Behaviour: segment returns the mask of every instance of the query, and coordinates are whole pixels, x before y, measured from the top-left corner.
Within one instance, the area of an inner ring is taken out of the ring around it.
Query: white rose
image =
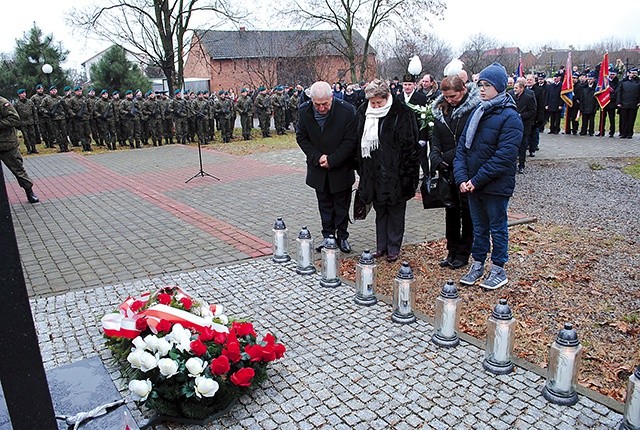
[[[194,377],[200,375],[205,368],[205,364],[203,360],[197,357],[191,357],[186,361],[185,366],[189,372],[189,376]]]
[[[150,353],[146,351],[143,351],[140,355],[140,368],[143,372],[147,372],[153,369],[157,366],[158,361],[156,357]]]
[[[134,346],[138,349],[142,350],[146,348],[147,345],[146,344],[142,337],[138,336],[135,338],[134,338],[132,342]]]
[[[179,324],[175,324],[172,328],[172,330],[170,334],[166,336],[168,341],[172,341],[175,345],[177,349],[181,351],[190,350],[191,332],[187,329],[183,328],[183,326]]]
[[[136,349],[130,353],[127,357],[127,361],[130,363],[133,368],[140,369],[141,365],[141,354],[145,351],[142,349]]]
[[[167,355],[172,348],[172,346],[170,342],[169,342],[164,338],[159,338],[157,343],[156,346],[156,356],[159,357],[163,357]]]
[[[130,380],[128,387],[132,394],[134,400],[139,401],[145,401],[152,389],[152,385],[151,380],[148,379],[144,380]]]
[[[158,367],[162,375],[168,378],[174,375],[178,372],[179,364],[175,361],[169,358],[163,358],[158,361]]]
[[[207,320],[212,320],[213,316],[214,315],[206,304],[201,305],[197,308],[199,316]]]
[[[434,125],[434,123],[432,122],[430,122],[428,123],[429,127],[433,127]]]
[[[205,397],[213,397],[219,389],[219,383],[212,379],[202,376],[198,376],[195,380],[195,384],[194,388],[196,396],[200,398],[204,396]]]
[[[159,338],[155,335],[152,334],[148,335],[143,339],[146,344],[146,349],[151,350],[149,351],[156,352],[157,350],[157,345]]]
[[[219,319],[220,323],[224,325],[228,325],[229,321],[227,316],[225,315],[221,315],[217,317]]]

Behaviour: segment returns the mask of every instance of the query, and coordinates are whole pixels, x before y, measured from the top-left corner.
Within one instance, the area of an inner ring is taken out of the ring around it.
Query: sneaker
[[[481,279],[484,273],[484,264],[478,261],[474,261],[468,273],[461,278],[459,282],[465,285],[474,285],[477,281]]]
[[[481,282],[479,286],[486,289],[493,290],[505,285],[509,282],[505,270],[501,267],[496,265],[492,265],[491,270],[488,276]]]

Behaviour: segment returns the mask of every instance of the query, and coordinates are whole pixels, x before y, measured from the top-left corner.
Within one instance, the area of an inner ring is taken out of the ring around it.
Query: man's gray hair
[[[384,81],[379,79],[375,79],[366,86],[365,91],[365,95],[367,99],[375,97],[387,98],[390,91],[388,84]]]
[[[322,99],[331,98],[333,95],[333,91],[331,87],[328,82],[322,81],[317,81],[311,85],[309,92],[309,96],[312,100],[315,99]]]

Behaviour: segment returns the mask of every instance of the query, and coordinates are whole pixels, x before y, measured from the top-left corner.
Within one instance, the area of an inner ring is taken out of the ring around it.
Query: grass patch
[[[640,158],[636,158],[628,165],[623,168],[623,172],[631,176],[636,179],[640,179]]]

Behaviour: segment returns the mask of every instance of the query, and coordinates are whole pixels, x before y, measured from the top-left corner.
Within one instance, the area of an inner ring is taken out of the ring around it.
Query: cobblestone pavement
[[[321,230],[313,191],[304,185],[304,161],[300,151],[293,150],[239,157],[203,149],[203,170],[220,178],[198,177],[185,184],[199,170],[196,148],[173,145],[159,148],[86,155],[77,153],[25,157],[25,163],[42,203],[29,205],[13,176],[5,170],[14,223],[45,364],[49,368],[95,354],[107,357],[96,322],[129,294],[168,283],[178,283],[208,301],[219,301],[229,306],[229,314],[254,318],[258,327],[277,331],[289,348],[286,359],[272,367],[272,379],[234,409],[229,420],[213,424],[214,428],[612,428],[620,415],[583,396],[576,407],[560,408],[547,404],[538,393],[544,381],[539,375],[519,367],[512,376],[494,377],[485,373],[480,365],[482,351],[468,342],[453,351],[439,351],[428,342],[432,328],[425,320],[404,328],[390,322],[388,304],[362,309],[352,303],[350,288],[327,290],[318,286],[316,277],[299,277],[290,268],[254,258],[271,254],[271,228],[276,217],[283,216],[288,226],[292,250],[299,227],[307,224],[316,237]],[[541,151],[527,163],[548,159],[640,156],[640,140],[541,135]],[[423,210],[417,198],[408,203],[406,243],[441,238],[445,229],[442,210]],[[355,253],[374,245],[373,217],[350,226],[351,240]],[[62,335],[72,325],[74,336]]]
[[[46,369],[97,354],[103,358],[117,386],[126,396],[126,389],[117,369],[109,364],[109,355],[98,330],[99,318],[114,308],[129,295],[168,284],[180,286],[196,297],[211,303],[224,303],[227,315],[253,319],[258,333],[273,332],[287,347],[285,358],[272,364],[269,369],[270,379],[240,401],[227,416],[204,427],[164,424],[154,426],[158,430],[197,429],[363,429],[612,429],[621,419],[621,415],[584,396],[573,407],[560,407],[549,403],[540,395],[545,379],[533,372],[519,367],[510,375],[494,376],[484,371],[481,364],[485,351],[464,341],[455,349],[439,349],[430,342],[433,326],[421,319],[411,325],[399,325],[390,321],[391,305],[381,302],[371,307],[360,307],[353,302],[354,289],[346,284],[334,289],[320,287],[319,275],[297,276],[293,262],[278,266],[266,258],[248,262],[131,282],[33,299],[32,304]],[[137,421],[142,419],[141,412],[131,403]],[[73,327],[73,335],[65,334]]]

